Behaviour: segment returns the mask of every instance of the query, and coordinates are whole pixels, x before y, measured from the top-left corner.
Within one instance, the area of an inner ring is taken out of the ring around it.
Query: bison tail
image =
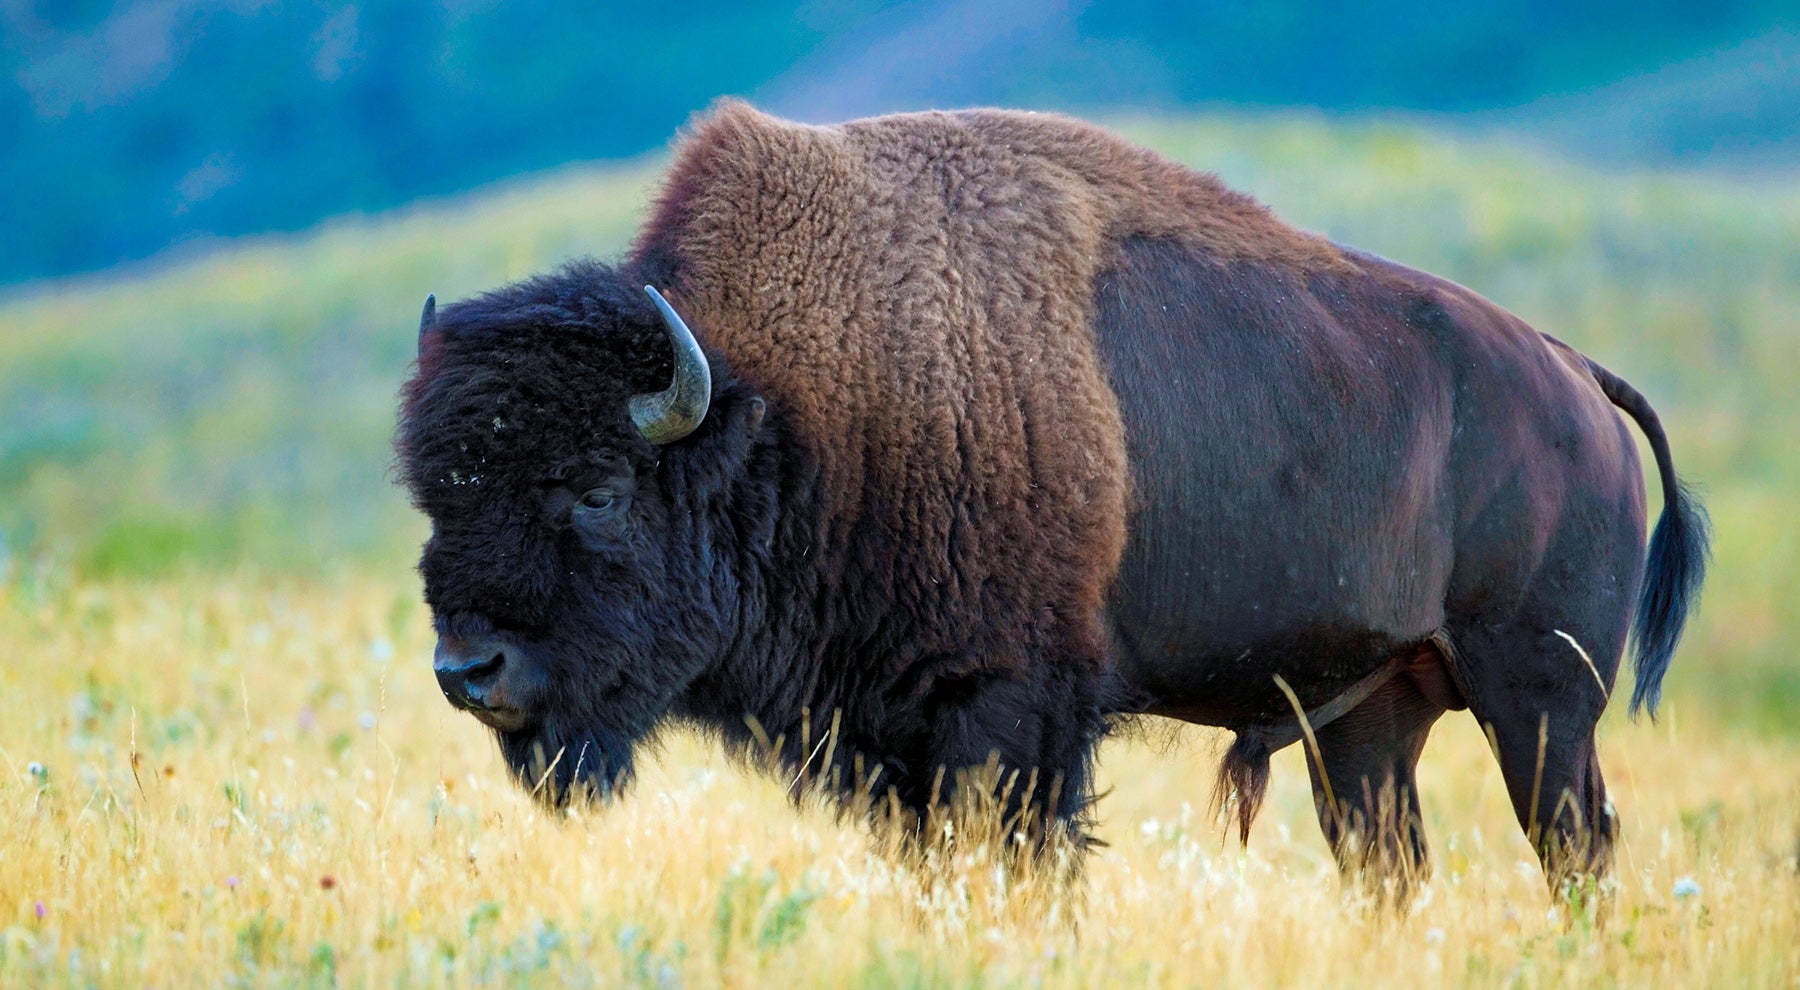
[[[1690,609],[1696,606],[1709,554],[1711,522],[1695,491],[1678,480],[1661,421],[1644,397],[1625,381],[1588,358],[1588,367],[1607,398],[1634,419],[1652,447],[1666,504],[1650,538],[1645,572],[1632,629],[1636,680],[1629,708],[1633,715],[1646,706],[1654,719],[1660,696],[1661,684],[1685,625]]]
[[[1215,788],[1213,802],[1216,811],[1222,812],[1235,806],[1241,842],[1247,845],[1251,827],[1265,796],[1270,773],[1270,750],[1264,736],[1254,731],[1238,732],[1234,742],[1225,754]]]

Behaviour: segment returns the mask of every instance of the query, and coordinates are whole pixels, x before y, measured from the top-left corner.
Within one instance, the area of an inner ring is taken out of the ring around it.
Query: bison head
[[[397,440],[401,478],[433,526],[419,565],[438,637],[434,670],[447,699],[494,730],[510,768],[527,788],[556,804],[581,791],[609,795],[630,775],[632,747],[681,704],[689,687],[724,655],[742,610],[741,561],[755,532],[731,511],[762,421],[763,401],[735,382],[714,390],[707,359],[682,321],[661,297],[602,265],[586,263],[437,311],[429,300],[421,327],[418,371],[405,390]]]

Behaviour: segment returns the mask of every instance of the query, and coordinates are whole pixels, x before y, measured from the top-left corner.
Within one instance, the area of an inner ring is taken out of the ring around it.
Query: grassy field
[[[507,780],[483,728],[445,706],[422,659],[430,647],[410,583],[397,571],[382,576],[300,580],[244,573],[155,583],[91,582],[0,591],[0,637],[11,653],[0,680],[11,713],[0,741],[0,985],[284,985],[1011,986],[1792,986],[1800,977],[1800,783],[1793,741],[1736,739],[1677,699],[1659,726],[1606,725],[1601,750],[1625,830],[1615,903],[1604,927],[1577,905],[1551,902],[1472,719],[1453,714],[1439,727],[1421,773],[1425,812],[1437,855],[1438,874],[1408,917],[1368,911],[1340,895],[1294,749],[1278,756],[1272,797],[1244,854],[1205,809],[1220,736],[1112,742],[1103,752],[1103,850],[1092,857],[1084,886],[1004,885],[979,849],[930,876],[896,867],[820,807],[790,808],[782,782],[726,764],[702,741],[674,734],[625,802],[567,818],[543,814]]]
[[[820,807],[791,808],[780,782],[723,763],[704,742],[673,733],[630,799],[604,810],[548,819],[512,788],[483,729],[444,706],[428,671],[429,635],[410,563],[423,528],[387,479],[392,409],[424,292],[456,298],[577,254],[620,251],[642,209],[656,167],[567,172],[474,197],[359,219],[115,278],[48,285],[0,303],[0,797],[0,985],[342,984],[859,985],[1794,985],[1800,978],[1800,671],[1788,646],[1800,637],[1800,385],[1800,181],[1748,189],[1700,177],[1601,174],[1519,151],[1381,126],[1332,126],[1311,119],[1122,121],[1129,134],[1257,193],[1297,223],[1467,283],[1593,355],[1640,387],[1662,411],[1683,473],[1707,486],[1719,541],[1704,608],[1673,668],[1661,723],[1605,722],[1601,754],[1626,830],[1610,921],[1547,897],[1484,744],[1466,714],[1441,722],[1420,774],[1439,873],[1405,918],[1368,912],[1340,894],[1293,750],[1277,757],[1275,789],[1246,854],[1227,841],[1205,806],[1222,740],[1209,733],[1112,741],[1103,753],[1105,849],[1075,889],[1029,881],[1008,892],[976,849],[928,880],[891,862]]]

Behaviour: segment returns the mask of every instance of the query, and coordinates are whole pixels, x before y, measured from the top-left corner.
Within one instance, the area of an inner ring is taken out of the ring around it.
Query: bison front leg
[[[941,832],[945,824],[966,837],[985,838],[1039,852],[1055,839],[1068,838],[1081,847],[1087,841],[1085,812],[1093,799],[1091,774],[1094,750],[1107,725],[1099,676],[1047,671],[1034,676],[982,675],[939,683],[930,700],[930,786],[926,794],[926,827]]]

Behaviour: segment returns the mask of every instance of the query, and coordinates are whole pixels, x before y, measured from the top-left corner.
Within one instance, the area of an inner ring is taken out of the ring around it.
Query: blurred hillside
[[[1577,151],[1588,158],[1616,163],[1710,167],[1744,174],[1795,173],[1800,167],[1800,32],[1777,30],[1733,46],[1629,76],[1593,90],[1548,96],[1520,107],[1478,117],[1485,123],[1538,141]]]
[[[744,94],[785,115],[821,121],[902,108],[995,103],[1086,111],[1224,104],[1455,113],[1623,161],[1792,169],[1800,118],[1792,96],[1800,90],[1800,20],[1787,0],[1687,0],[1353,5],[1307,0],[1268,4],[1168,3],[1145,0],[929,0],[891,5],[870,0],[697,0],[679,5],[456,2],[265,3],[260,0],[15,1],[0,6],[0,285],[105,267],[177,245],[201,248],[221,236],[301,228],[345,211],[373,211],[568,162],[636,155],[662,146],[687,115],[722,93]]]
[[[0,575],[35,582],[74,569],[91,574],[154,575],[185,567],[242,564],[300,570],[370,565],[397,573],[416,553],[423,526],[388,480],[388,444],[397,389],[413,352],[417,310],[426,291],[455,299],[583,253],[617,254],[632,232],[656,176],[652,166],[621,170],[577,170],[481,194],[328,225],[299,237],[245,241],[181,267],[125,280],[66,279],[0,306]],[[1637,385],[1662,412],[1683,475],[1708,487],[1720,538],[1702,620],[1674,677],[1748,723],[1775,726],[1800,703],[1800,675],[1787,646],[1800,637],[1800,520],[1791,511],[1800,483],[1800,396],[1792,372],[1800,363],[1800,181],[1750,190],[1710,178],[1607,174],[1493,144],[1463,143],[1400,127],[1334,125],[1310,116],[1119,121],[1128,135],[1257,194],[1295,223],[1468,284],[1589,353]]]

